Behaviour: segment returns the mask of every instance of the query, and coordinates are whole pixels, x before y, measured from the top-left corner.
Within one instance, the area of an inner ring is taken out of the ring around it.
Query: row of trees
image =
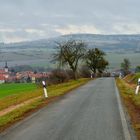
[[[79,63],[80,63],[84,62],[85,64],[90,70],[95,75],[97,71],[101,73],[103,72],[108,64],[108,61],[104,59],[105,53],[97,48],[87,50],[87,46],[84,42],[80,41],[71,40],[73,41],[68,41],[64,43],[57,43],[57,47],[56,52],[54,55],[54,60],[59,62],[59,67],[68,66],[72,70],[74,74],[74,78],[77,79],[78,73],[78,69]]]

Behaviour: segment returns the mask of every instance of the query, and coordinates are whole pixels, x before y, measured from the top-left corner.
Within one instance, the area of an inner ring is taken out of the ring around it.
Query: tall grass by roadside
[[[140,107],[140,91],[138,95],[135,95],[135,88],[131,86],[131,85],[127,83],[123,80],[119,79],[116,80],[116,81],[120,91],[121,96],[127,99],[128,98],[130,98],[133,102],[135,105]]]
[[[134,74],[130,74],[125,77],[124,80],[128,82],[129,83],[133,84],[137,84],[138,80],[139,77],[140,79],[140,73],[136,73]]]
[[[124,80],[120,79],[116,79],[117,85],[119,89],[121,97],[122,97],[122,100],[123,102],[126,107],[131,119],[132,125],[134,129],[135,130],[137,135],[137,139],[140,140],[140,91],[138,95],[135,95],[135,90],[136,86],[137,85],[133,86],[129,83],[128,83]],[[137,77],[137,76],[138,75],[134,76]],[[131,75],[130,79],[132,77]]]

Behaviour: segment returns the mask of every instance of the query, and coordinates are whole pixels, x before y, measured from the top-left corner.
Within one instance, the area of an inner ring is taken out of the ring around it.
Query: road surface
[[[64,96],[59,100],[55,102],[50,104],[46,107],[40,110],[22,122],[8,130],[3,134],[0,135],[0,140],[123,140],[127,140],[131,139],[127,129],[127,124],[121,124],[126,122],[124,120],[123,115],[120,115],[120,110],[121,106],[118,103],[116,91],[115,83],[113,78],[101,78],[94,81],[91,81],[87,84],[79,88]]]

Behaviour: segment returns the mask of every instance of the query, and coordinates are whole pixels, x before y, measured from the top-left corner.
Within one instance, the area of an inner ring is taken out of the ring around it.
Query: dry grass
[[[134,73],[136,74],[131,74],[127,75],[124,79],[125,81],[131,84],[137,84],[138,80],[139,77],[140,79],[140,73]]]
[[[40,96],[41,96],[42,92],[42,89],[38,88],[40,89],[36,89],[35,91],[31,91],[20,94],[17,94],[5,97],[0,99],[0,110],[2,110],[12,105],[16,105],[27,100]]]
[[[138,140],[140,140],[140,92],[139,95],[135,95],[135,88],[130,84],[126,83],[126,81],[124,80],[116,79],[117,85],[119,89],[122,99],[125,105],[130,116],[133,127],[136,132]]]

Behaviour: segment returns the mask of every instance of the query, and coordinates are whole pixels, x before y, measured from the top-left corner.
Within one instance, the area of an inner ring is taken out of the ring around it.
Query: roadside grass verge
[[[42,96],[42,98],[38,99],[37,99],[29,104],[26,105],[14,110],[15,111],[9,112],[9,113],[5,115],[0,117],[0,131],[2,131],[6,129],[6,128],[10,126],[14,123],[25,118],[25,117],[29,115],[33,112],[34,112],[40,108],[44,106],[53,100],[58,98],[59,96],[63,95],[69,91],[70,91],[82,85],[83,85],[89,81],[91,79],[84,78],[77,80],[73,80],[69,82],[61,84],[49,86],[48,88],[48,92],[49,98],[45,99],[43,99],[43,91],[42,89],[39,89],[37,92],[39,96]]]
[[[124,79],[125,81],[131,84],[137,84],[138,80],[139,77],[140,79],[140,73],[134,73],[136,74],[131,74],[127,75]]]
[[[126,80],[119,79],[117,77],[116,82],[120,92],[120,94],[122,98],[122,100],[124,104],[126,107],[128,113],[130,117],[132,124],[133,127],[137,135],[138,140],[140,140],[140,93],[137,95],[135,95],[135,87],[125,81]]]
[[[43,100],[40,99],[40,100],[35,101],[28,105],[26,105],[22,107],[20,107],[20,108],[13,111],[5,115],[0,117],[0,131],[4,130],[6,127],[10,126],[10,125],[18,120],[22,120],[24,117],[25,113],[29,113],[27,112],[30,111],[36,108],[42,103],[43,103]]]
[[[138,81],[138,78],[140,78],[140,73],[136,73],[132,78],[132,83],[133,81],[136,85]]]

